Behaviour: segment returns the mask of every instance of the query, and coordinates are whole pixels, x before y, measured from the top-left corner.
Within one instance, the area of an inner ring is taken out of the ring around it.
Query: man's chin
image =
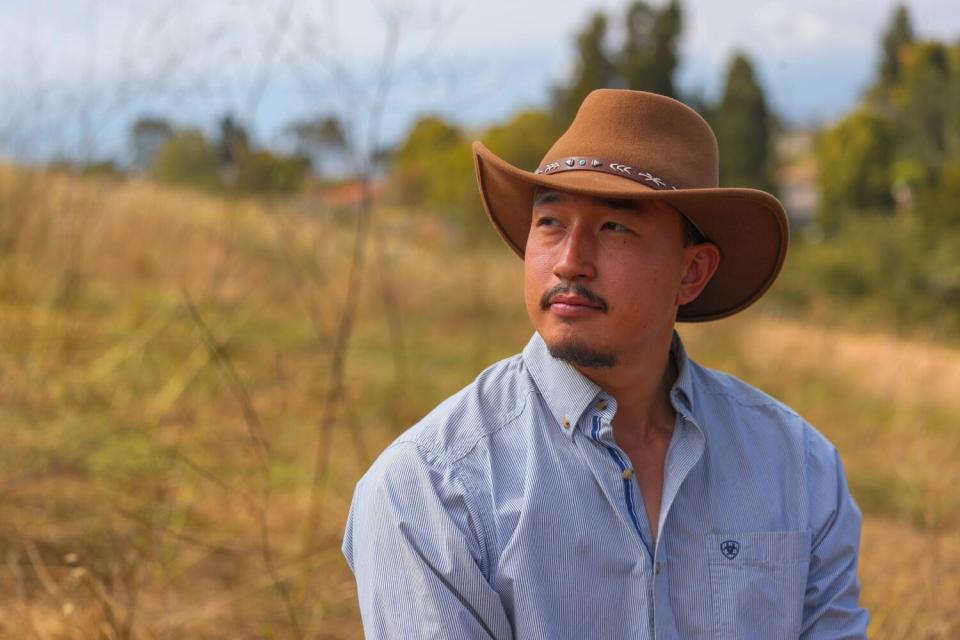
[[[612,351],[590,344],[583,340],[568,336],[564,337],[543,338],[551,355],[555,358],[565,361],[574,366],[586,368],[613,368],[617,363],[617,355]]]

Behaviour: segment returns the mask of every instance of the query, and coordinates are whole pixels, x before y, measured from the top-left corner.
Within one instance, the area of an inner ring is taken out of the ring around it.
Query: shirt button
[[[655,575],[660,575],[661,571],[661,563],[657,562],[655,565]]]
[[[623,470],[622,476],[624,480],[631,480],[633,477],[634,473],[632,468],[628,468]]]
[[[596,409],[602,411],[606,409],[608,405],[607,401],[603,400],[600,400],[596,405]]]
[[[569,418],[565,417],[564,417],[562,425],[564,429],[569,429],[571,425]]]

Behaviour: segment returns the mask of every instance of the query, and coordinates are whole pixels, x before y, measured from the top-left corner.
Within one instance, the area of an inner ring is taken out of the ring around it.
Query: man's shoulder
[[[696,392],[717,399],[723,399],[742,406],[769,407],[787,416],[800,418],[799,414],[785,403],[766,392],[731,373],[707,367],[690,360],[689,362],[694,374]]]
[[[391,446],[413,445],[427,457],[439,463],[452,463],[468,454],[477,444],[498,430],[512,423],[522,413],[533,387],[521,355],[516,354],[491,365],[485,369],[470,383],[440,403],[420,420],[397,438]]]
[[[788,440],[803,451],[811,447],[823,450],[833,450],[833,446],[807,419],[786,403],[755,386],[730,373],[702,366],[690,360],[695,382],[695,404],[699,409],[698,413],[708,422],[722,414],[735,419],[723,421],[727,436],[732,425],[752,437],[763,436],[781,441]]]

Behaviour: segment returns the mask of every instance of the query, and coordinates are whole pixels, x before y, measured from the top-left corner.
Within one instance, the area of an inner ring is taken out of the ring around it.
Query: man
[[[861,519],[834,446],[792,410],[735,378],[699,366],[688,358],[673,323],[724,318],[749,306],[773,283],[785,256],[789,228],[783,208],[772,195],[749,189],[718,188],[717,142],[707,123],[690,108],[670,98],[637,91],[597,90],[586,98],[574,121],[532,173],[511,166],[478,143],[474,147],[478,183],[488,215],[507,243],[524,258],[526,306],[536,332],[521,354],[491,366],[463,390],[448,399],[384,451],[357,487],[342,548],[356,576],[365,631],[370,638],[672,638],[864,638],[868,615],[858,604],[857,560]]]

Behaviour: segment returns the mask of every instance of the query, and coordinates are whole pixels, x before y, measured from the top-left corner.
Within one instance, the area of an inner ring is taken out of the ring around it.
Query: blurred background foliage
[[[601,86],[646,89],[685,100],[708,118],[720,143],[722,184],[767,189],[782,197],[791,216],[793,239],[783,274],[761,303],[733,320],[680,329],[698,361],[738,374],[797,408],[834,441],[844,457],[855,496],[866,514],[861,571],[873,638],[952,638],[960,636],[960,441],[957,429],[960,337],[960,43],[918,38],[905,5],[894,10],[877,45],[881,59],[859,103],[845,116],[820,128],[791,128],[774,111],[748,54],[731,52],[717,99],[680,91],[675,83],[685,22],[682,2],[636,2],[588,16],[571,41],[574,61],[544,102],[477,129],[426,111],[395,144],[369,134],[382,114],[391,77],[384,71],[361,108],[290,121],[281,146],[265,145],[232,113],[221,114],[210,128],[178,124],[171,114],[144,113],[129,127],[126,159],[62,159],[41,166],[0,162],[0,426],[7,441],[0,458],[1,638],[360,637],[352,578],[338,549],[354,483],[384,445],[492,361],[516,352],[530,335],[521,293],[521,264],[496,238],[477,195],[470,144],[477,139],[514,165],[534,170],[588,92]],[[387,14],[383,69],[389,69],[400,24]]]
[[[528,109],[478,132],[436,115],[424,115],[393,148],[378,150],[375,172],[389,202],[443,215],[450,223],[487,238],[473,177],[470,144],[476,138],[511,163],[532,170],[573,117],[584,95],[599,87],[635,87],[677,97],[699,108],[714,128],[721,151],[721,183],[728,186],[751,186],[784,196],[777,176],[806,163],[816,167],[806,187],[817,192],[814,215],[792,209],[795,241],[785,280],[772,294],[794,312],[829,308],[850,321],[958,340],[960,282],[954,270],[943,264],[953,252],[949,233],[960,221],[960,44],[917,39],[906,6],[897,7],[879,44],[883,53],[874,78],[860,103],[846,116],[821,130],[800,132],[814,141],[812,152],[792,157],[777,151],[777,142],[790,136],[772,110],[749,57],[740,51],[732,53],[720,97],[714,104],[699,95],[679,95],[672,82],[679,63],[678,41],[683,32],[683,7],[676,0],[658,8],[643,2],[630,3],[620,14],[595,13],[576,36],[570,77],[553,88],[551,101],[541,109]],[[218,137],[209,140],[199,129],[177,128],[159,116],[143,116],[129,131],[133,165],[123,170],[108,162],[80,168],[86,172],[141,173],[167,184],[187,186],[209,192],[285,196],[342,185],[352,179],[347,124],[330,115],[289,125],[295,151],[286,154],[253,146],[243,125],[227,114],[220,123]],[[625,24],[625,36],[617,49],[608,46],[610,21]],[[931,305],[938,310],[936,323],[929,323]]]

